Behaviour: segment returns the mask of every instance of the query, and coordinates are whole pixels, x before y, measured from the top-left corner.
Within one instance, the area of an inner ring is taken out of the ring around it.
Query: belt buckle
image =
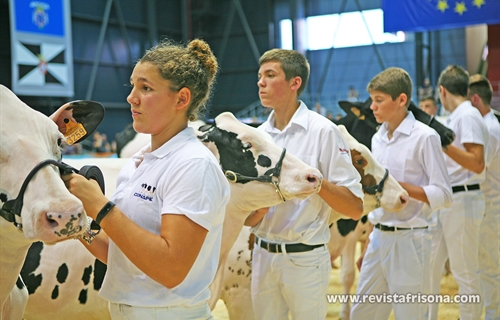
[[[270,252],[271,252],[270,247],[270,243],[268,242],[266,242],[267,247],[267,251]]]

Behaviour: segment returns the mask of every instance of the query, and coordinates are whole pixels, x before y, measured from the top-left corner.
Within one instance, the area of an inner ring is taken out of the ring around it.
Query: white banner
[[[24,0],[10,0],[11,41],[12,59],[12,91],[18,95],[37,96],[55,96],[72,97],[74,93],[73,64],[71,20],[70,0],[46,0],[42,1]]]

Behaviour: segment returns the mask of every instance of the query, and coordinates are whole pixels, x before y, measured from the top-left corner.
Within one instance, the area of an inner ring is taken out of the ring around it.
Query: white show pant
[[[485,209],[484,194],[479,191],[472,191],[453,193],[453,203],[451,207],[439,210],[437,214],[438,220],[437,225],[431,229],[432,238],[431,271],[432,276],[431,293],[440,294],[440,284],[445,263],[448,258],[450,259],[450,266],[453,276],[459,287],[458,295],[481,295],[481,290],[478,259],[479,245],[479,232]],[[483,305],[482,298],[480,303],[460,303],[460,320],[476,320],[480,319]],[[438,320],[438,304],[430,304],[430,320]]]
[[[326,245],[307,252],[291,253],[271,253],[255,244],[252,259],[252,278],[251,287],[253,308],[256,319],[288,320],[288,313],[290,312],[293,320],[310,320],[319,319],[324,320],[327,314],[328,306],[326,295],[328,291],[328,286],[331,269],[330,255]]]
[[[500,319],[500,265],[499,261],[500,239],[500,201],[495,204],[491,202],[486,202],[486,206],[485,215],[481,224],[480,230],[479,253],[479,264],[481,279],[481,288],[483,293],[485,310],[485,320],[496,320]]]
[[[430,268],[431,236],[427,229],[402,230],[394,231],[384,231],[374,228],[370,236],[370,241],[364,257],[360,272],[356,294],[360,298],[364,295],[405,295],[409,293],[418,294],[428,294],[430,290]],[[428,318],[428,307],[426,303],[418,303],[409,301],[405,303],[354,303],[351,310],[351,320],[358,320],[370,319],[375,320],[387,320],[393,308],[396,319],[421,320]]]

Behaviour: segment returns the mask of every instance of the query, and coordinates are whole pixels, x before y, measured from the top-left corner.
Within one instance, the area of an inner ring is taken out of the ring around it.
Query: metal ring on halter
[[[238,179],[236,173],[230,170],[226,170],[225,173],[226,178],[231,182],[236,183]]]

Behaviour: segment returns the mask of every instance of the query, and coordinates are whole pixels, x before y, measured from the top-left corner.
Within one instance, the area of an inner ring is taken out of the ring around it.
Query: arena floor
[[[459,318],[459,304],[441,304],[439,308],[439,320],[455,320]],[[458,293],[458,287],[451,274],[443,277],[441,283],[441,294],[445,294],[454,295]],[[334,294],[342,292],[340,277],[340,269],[335,269],[331,272],[329,287],[329,293]],[[223,301],[220,299],[216,307],[213,311],[213,315],[216,320],[229,320],[226,308]],[[329,305],[328,313],[326,319],[329,320],[335,320],[339,319],[340,305],[339,303]],[[357,272],[355,283],[350,293],[355,293],[358,273]],[[395,320],[393,314],[391,314],[389,320]],[[340,260],[337,260],[335,265],[340,266]],[[359,254],[359,249],[358,251],[357,257]]]

